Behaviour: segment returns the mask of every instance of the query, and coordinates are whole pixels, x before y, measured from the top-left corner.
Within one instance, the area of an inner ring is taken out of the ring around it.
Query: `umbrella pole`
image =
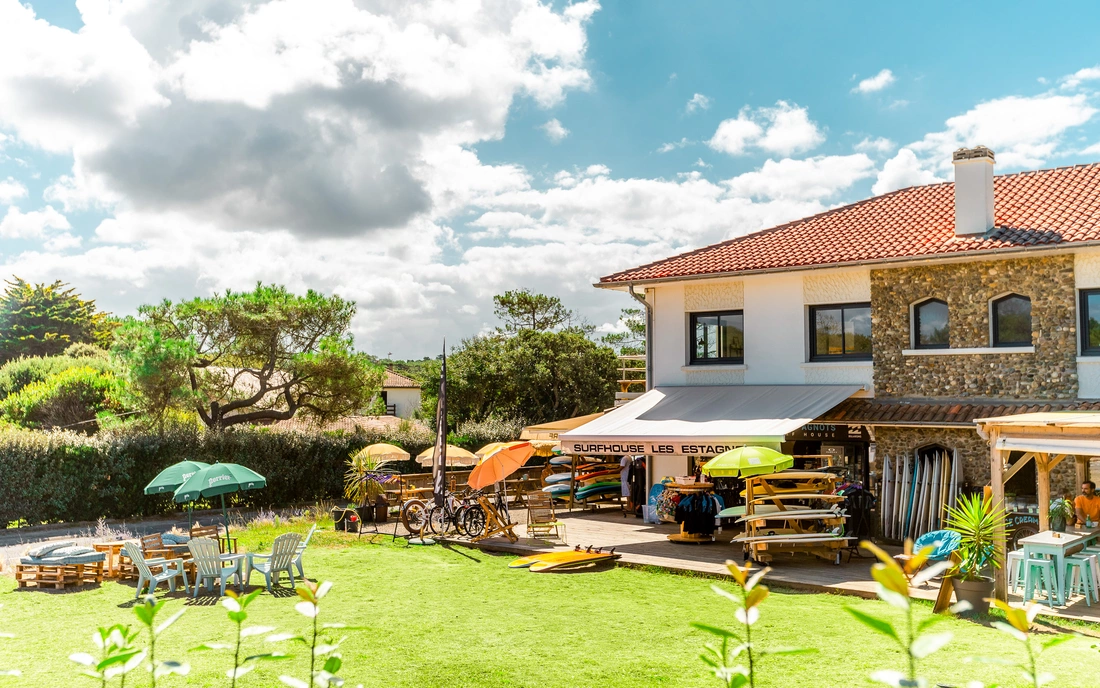
[[[226,532],[227,546],[228,548],[229,536],[229,526],[227,514],[225,505],[224,494],[220,495],[223,514],[223,518]]]
[[[193,527],[193,503],[189,501],[187,511],[188,509],[189,529],[189,534]]]

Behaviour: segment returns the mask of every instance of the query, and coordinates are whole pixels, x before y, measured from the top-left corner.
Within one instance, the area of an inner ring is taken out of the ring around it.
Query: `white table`
[[[1060,606],[1065,605],[1065,559],[1068,550],[1085,546],[1100,537],[1100,528],[1089,530],[1069,526],[1064,534],[1049,530],[1022,539],[1018,542],[1024,549],[1025,569],[1027,560],[1050,557],[1054,561],[1057,589],[1057,601]]]

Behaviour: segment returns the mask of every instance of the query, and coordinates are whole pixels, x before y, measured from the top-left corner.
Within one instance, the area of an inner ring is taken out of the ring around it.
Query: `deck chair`
[[[951,555],[960,545],[961,537],[959,533],[951,530],[938,530],[924,533],[913,543],[912,552],[917,553],[928,547],[934,548],[927,558],[927,563],[945,561],[949,559]],[[904,554],[898,554],[893,557],[900,562],[904,563],[912,557]]]
[[[302,560],[303,555],[317,527],[315,522],[304,539],[297,547],[293,563],[297,570],[299,578],[304,579]]]
[[[297,549],[302,539],[300,533],[284,533],[274,540],[271,554],[266,555],[253,553],[248,553],[247,558],[248,562],[246,580],[250,579],[253,570],[258,571],[264,575],[266,589],[271,592],[273,583],[278,584],[280,573],[285,572],[290,580],[291,587],[294,587],[294,560],[297,555]]]
[[[549,494],[540,490],[528,493],[526,533],[528,537],[554,537],[566,544],[565,533],[565,524],[556,518],[553,505],[553,497]]]
[[[167,559],[173,556],[174,552],[165,546],[162,538],[162,534],[158,533],[154,533],[140,538],[141,548],[143,555],[148,559],[159,558],[163,558]]]
[[[188,547],[195,565],[195,576],[193,597],[197,598],[200,586],[207,587],[212,592],[214,588],[214,581],[217,580],[220,586],[219,595],[225,596],[226,581],[232,577],[236,578],[239,590],[243,593],[244,585],[242,566],[245,559],[244,555],[221,555],[216,541],[206,537],[190,539]]]
[[[130,558],[138,572],[138,581],[135,595],[135,599],[139,598],[145,586],[149,585],[149,594],[153,594],[157,586],[162,582],[168,582],[170,591],[175,593],[175,584],[176,578],[181,578],[185,592],[188,587],[188,581],[182,558],[166,559],[162,558],[152,559],[146,559],[138,545],[132,542],[125,542],[123,546],[123,553]],[[161,569],[161,573],[153,573],[152,569]]]
[[[221,527],[214,525],[203,526],[196,523],[190,530],[191,538],[202,537],[213,539],[218,545],[220,553],[226,553],[227,547],[230,552],[235,554],[237,550],[236,545],[237,538],[221,535]]]

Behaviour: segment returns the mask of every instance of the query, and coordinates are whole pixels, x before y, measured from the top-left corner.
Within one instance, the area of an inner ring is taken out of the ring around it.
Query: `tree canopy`
[[[381,386],[383,372],[362,353],[354,352],[349,326],[356,309],[354,303],[310,290],[303,296],[292,294],[285,287],[259,284],[252,292],[232,292],[176,303],[168,301],[139,309],[139,318],[129,324],[115,352],[128,363],[133,383],[152,414],[187,397],[204,424],[217,431],[236,424],[287,420],[299,412],[325,422],[349,415],[366,406]]]
[[[513,333],[525,330],[540,331],[554,330],[570,324],[576,319],[575,314],[564,306],[558,297],[535,293],[527,289],[507,291],[503,294],[494,296],[494,314],[504,322],[503,332]]]
[[[58,356],[71,344],[86,343],[104,346],[109,342],[113,323],[107,313],[97,312],[94,301],[81,299],[74,289],[58,279],[50,284],[31,284],[20,278],[6,281],[7,286],[0,298],[0,364],[21,356]]]

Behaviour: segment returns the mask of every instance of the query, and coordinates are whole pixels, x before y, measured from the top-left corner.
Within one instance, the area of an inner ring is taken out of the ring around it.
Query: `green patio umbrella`
[[[173,492],[197,472],[202,469],[207,468],[209,464],[197,461],[185,460],[172,465],[161,471],[144,489],[144,495],[154,495],[169,492]],[[188,503],[189,530],[192,524],[192,506]]]
[[[794,462],[793,457],[765,447],[748,446],[736,448],[718,455],[702,466],[702,472],[715,477],[741,477],[766,474],[780,471],[792,467]]]
[[[174,493],[174,501],[178,503],[192,502],[200,498],[220,496],[227,537],[229,533],[228,520],[224,498],[224,494],[266,487],[266,479],[261,475],[245,467],[230,463],[215,463],[199,470],[182,484]]]

